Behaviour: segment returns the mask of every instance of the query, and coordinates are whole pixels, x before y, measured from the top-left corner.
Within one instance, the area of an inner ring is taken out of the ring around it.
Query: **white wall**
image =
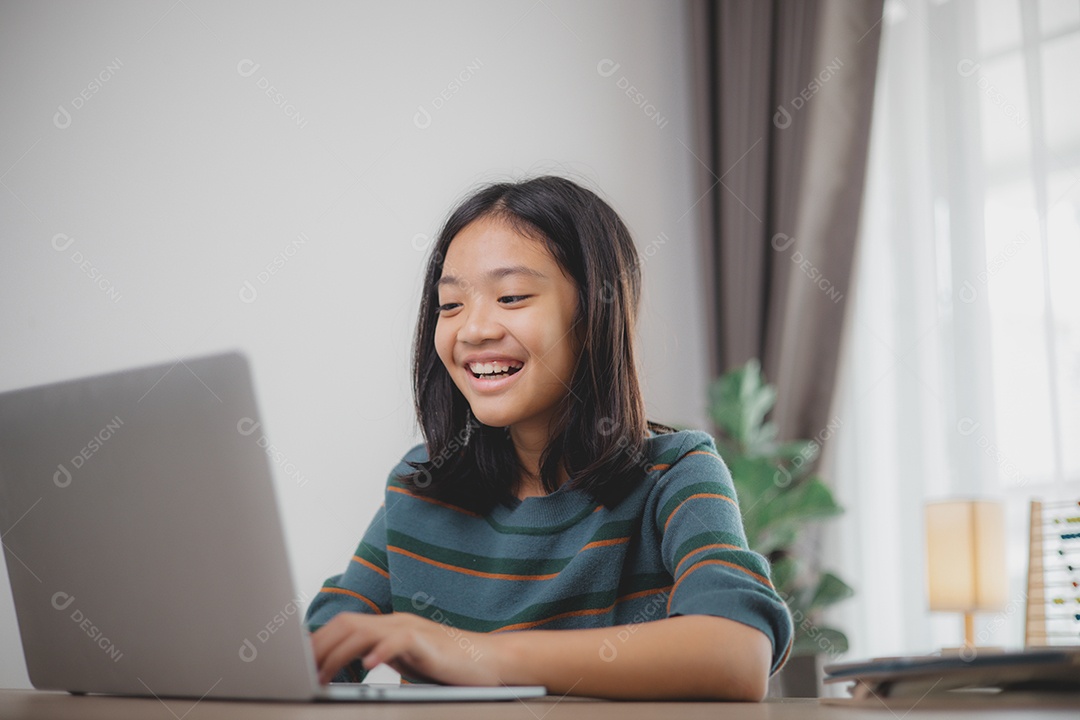
[[[342,569],[379,499],[386,473],[417,438],[409,388],[409,347],[419,293],[424,244],[457,199],[477,182],[549,172],[569,173],[601,191],[628,222],[645,254],[646,295],[641,335],[648,409],[655,420],[703,426],[706,372],[700,269],[694,242],[691,139],[687,28],[680,4],[657,2],[545,2],[248,4],[166,0],[152,3],[3,2],[0,13],[0,390],[237,347],[252,357],[267,431],[308,480],[302,488],[284,476],[277,479],[297,582],[310,596],[324,577]],[[10,593],[0,589],[0,687],[28,687]],[[605,58],[620,65],[607,77],[597,69]],[[253,303],[241,301],[246,282],[258,291]],[[636,102],[619,85],[637,87],[645,102]]]

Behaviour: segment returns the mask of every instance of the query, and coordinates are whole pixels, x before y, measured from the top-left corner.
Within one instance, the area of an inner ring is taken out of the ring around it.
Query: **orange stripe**
[[[522,629],[532,628],[561,618],[602,614],[611,611],[614,606],[609,606],[605,608],[589,609],[570,611],[558,614],[539,620],[519,623],[502,627],[492,631],[494,633]]]
[[[625,543],[629,541],[631,537],[624,537],[620,538],[615,538],[590,542],[581,548],[581,551],[593,548],[615,545]]]
[[[616,604],[643,597],[659,593],[670,591],[673,586],[666,586],[662,587],[639,591],[617,598]]]
[[[353,555],[352,560],[376,572],[385,578],[389,578],[389,575],[387,571],[358,556]]]
[[[595,513],[600,511],[605,508],[604,507],[602,504],[600,504],[591,512]]]
[[[672,512],[665,523],[664,529],[665,533],[672,519],[677,513],[688,501],[696,498],[711,497],[722,499],[727,501],[737,507],[737,503],[731,498],[721,494],[713,493],[699,493],[690,496],[683,500]]]
[[[668,602],[668,610],[670,610],[671,599],[680,584],[690,575],[699,568],[709,565],[717,564],[739,570],[749,575],[770,588],[775,590],[772,584],[767,578],[736,564],[721,560],[715,559],[706,559],[694,565],[681,575],[672,588],[672,594]]]
[[[722,460],[718,454],[706,451],[693,451],[686,454],[680,458],[700,454],[711,456]],[[659,463],[652,466],[653,470],[665,470],[671,467],[671,463]]]
[[[343,594],[357,598],[368,604],[376,613],[381,615],[383,613],[375,603],[366,597],[353,591],[342,588],[323,587],[319,592]]]
[[[388,545],[386,550],[398,553],[417,560],[440,568],[468,575],[487,578],[513,580],[544,580],[556,577],[559,573],[554,573],[539,575],[518,575],[498,573],[492,573],[464,568],[437,561],[417,554],[399,547]]]
[[[615,603],[603,608],[587,609],[563,612],[546,618],[504,626],[492,631],[494,633],[535,627],[561,618],[604,614],[614,609],[615,605],[630,600],[670,590],[671,585],[659,588],[649,589],[629,594],[616,599]]]
[[[406,489],[388,485],[387,490],[395,492],[426,502],[450,509],[477,518],[482,517],[478,514],[460,507],[437,499],[415,494]]]
[[[434,560],[396,546],[388,545],[387,550],[401,554],[434,566],[472,576],[497,579],[534,581],[550,579],[558,576],[558,572],[554,573],[534,575],[521,575],[501,573],[493,573],[465,568]],[[630,537],[624,537],[595,541],[582,546],[581,551],[595,548],[615,545],[629,542]],[[361,560],[354,556],[354,560]],[[377,570],[374,566],[370,567]]]
[[[677,565],[674,573],[675,577],[679,575],[679,568],[688,560],[693,556],[700,552],[711,549],[721,549],[744,550],[743,548],[729,544],[718,543],[702,546],[695,549],[686,555]]]

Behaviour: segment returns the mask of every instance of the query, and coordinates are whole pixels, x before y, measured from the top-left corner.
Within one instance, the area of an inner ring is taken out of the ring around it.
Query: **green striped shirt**
[[[727,618],[758,629],[772,641],[774,673],[783,664],[791,647],[792,623],[787,607],[772,587],[767,560],[748,549],[732,479],[709,434],[695,430],[656,435],[651,430],[646,440],[646,480],[611,510],[566,483],[554,493],[499,505],[485,516],[412,492],[397,479],[413,470],[407,463],[427,460],[424,445],[413,447],[389,476],[383,505],[378,509],[345,571],[327,580],[307,611],[307,624],[313,631],[342,611],[369,613],[410,612],[463,631],[500,632],[533,629],[572,629],[631,625],[677,615],[701,614]],[[358,682],[366,674],[356,661],[335,679]]]

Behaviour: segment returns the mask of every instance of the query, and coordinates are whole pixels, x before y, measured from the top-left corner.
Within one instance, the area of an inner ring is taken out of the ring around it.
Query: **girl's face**
[[[546,438],[555,409],[569,391],[580,348],[573,322],[577,304],[577,290],[542,242],[517,233],[504,221],[482,217],[463,228],[449,243],[438,288],[439,315],[434,338],[437,353],[477,419],[487,426],[508,427]]]

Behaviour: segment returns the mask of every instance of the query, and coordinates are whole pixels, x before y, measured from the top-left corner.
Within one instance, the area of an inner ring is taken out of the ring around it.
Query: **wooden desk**
[[[67,719],[90,720],[278,720],[337,719],[408,720],[415,718],[446,720],[563,720],[567,719],[614,720],[815,720],[823,718],[890,720],[902,715],[884,708],[874,709],[819,705],[816,700],[786,700],[761,703],[680,703],[612,702],[575,698],[545,698],[540,700],[479,703],[423,704],[333,703],[318,704],[172,700],[91,696],[76,697],[61,693],[20,690],[0,690],[0,718],[7,720]],[[990,711],[994,720],[1064,719],[1075,720],[1079,714],[1077,704],[1070,707],[943,709],[917,707],[905,715],[915,720],[947,719],[952,720],[985,718]]]

